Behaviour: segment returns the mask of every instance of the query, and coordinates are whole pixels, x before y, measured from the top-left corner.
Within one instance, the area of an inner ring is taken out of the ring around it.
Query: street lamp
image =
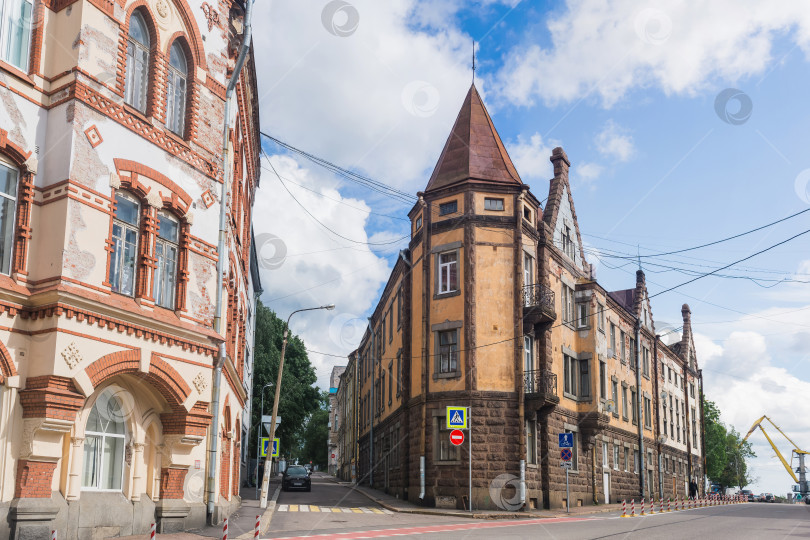
[[[261,408],[260,419],[258,427],[257,437],[256,472],[256,497],[258,500],[259,490],[259,462],[261,446],[262,425],[263,415],[263,410],[264,392],[266,388],[273,385],[273,383],[267,383],[262,387],[261,392]]]
[[[334,310],[334,304],[329,304],[323,306],[301,309],[293,311],[288,318],[283,333],[283,339],[279,365],[272,417],[268,445],[270,450],[265,458],[265,465],[262,483],[260,507],[266,508],[267,504],[270,473],[272,462],[272,450],[274,441],[276,426],[276,420],[280,395],[281,384],[290,320],[293,315],[299,312],[324,309],[327,310]]]

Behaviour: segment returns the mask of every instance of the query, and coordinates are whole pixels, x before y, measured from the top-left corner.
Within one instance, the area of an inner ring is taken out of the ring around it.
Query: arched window
[[[130,17],[127,54],[125,102],[142,112],[146,111],[146,99],[147,93],[150,39],[144,17],[136,10]]]
[[[122,486],[125,442],[125,427],[121,405],[116,397],[103,394],[97,400],[90,413],[85,430],[83,474],[82,479],[82,488],[92,490],[121,490]]]
[[[19,170],[0,160],[0,273],[10,275],[14,237],[15,218],[17,199],[17,191]]]
[[[116,206],[113,222],[113,250],[110,268],[109,279],[113,291],[131,296],[134,292],[135,278],[135,270],[139,236],[139,222],[140,206],[136,199],[127,193],[118,191],[115,196]]]
[[[175,303],[176,280],[179,237],[179,222],[167,213],[161,211],[158,215],[159,226],[158,235],[155,246],[155,256],[157,260],[157,265],[154,283],[154,297],[157,304],[168,309],[174,309]]]
[[[28,63],[30,52],[32,10],[32,0],[5,0],[0,7],[0,56],[5,61],[26,72],[28,71]]]
[[[188,71],[186,57],[184,51],[176,39],[170,50],[168,71],[167,90],[167,127],[173,132],[182,137],[184,133],[184,124],[186,108],[186,93]]]

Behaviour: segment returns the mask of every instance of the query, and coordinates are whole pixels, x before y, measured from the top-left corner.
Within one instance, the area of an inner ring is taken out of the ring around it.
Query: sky
[[[507,0],[301,0],[286,2],[260,0],[253,11],[262,132],[320,158],[409,194],[424,189],[472,80],[473,41],[475,45],[475,82],[522,179],[541,201],[548,196],[551,148],[562,145],[571,161],[572,192],[588,260],[596,266],[598,280],[608,291],[634,287],[638,257],[645,272],[657,328],[679,325],[681,304],[690,304],[697,351],[708,398],[719,404],[724,422],[744,434],[758,417],[767,413],[799,446],[810,450],[810,366],[807,354],[810,330],[810,232],[810,211],[724,243],[672,255],[653,255],[698,246],[755,229],[810,208],[810,99],[810,12],[802,2],[763,3],[752,0],[680,1],[574,0],[550,2]],[[266,139],[262,175],[254,211],[254,226],[260,261],[264,303],[284,318],[297,309],[335,303],[336,310],[304,312],[293,317],[290,329],[305,340],[322,389],[329,387],[329,374],[359,342],[400,250],[407,247],[409,203],[368,189]],[[754,491],[785,494],[793,483],[760,432],[751,437],[757,457],[751,461]],[[752,255],[750,259],[668,292],[662,291]],[[790,445],[770,429],[783,453],[790,454]]]

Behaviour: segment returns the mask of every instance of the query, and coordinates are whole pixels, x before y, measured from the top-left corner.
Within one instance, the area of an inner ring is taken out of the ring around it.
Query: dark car
[[[282,491],[288,491],[291,489],[303,489],[306,491],[311,491],[311,480],[308,472],[304,466],[296,465],[292,465],[287,468],[284,473],[282,479]]]

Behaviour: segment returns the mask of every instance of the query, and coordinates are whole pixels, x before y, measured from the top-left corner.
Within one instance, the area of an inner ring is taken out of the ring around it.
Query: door
[[[603,485],[605,501],[605,505],[610,503],[610,472],[603,472]]]

